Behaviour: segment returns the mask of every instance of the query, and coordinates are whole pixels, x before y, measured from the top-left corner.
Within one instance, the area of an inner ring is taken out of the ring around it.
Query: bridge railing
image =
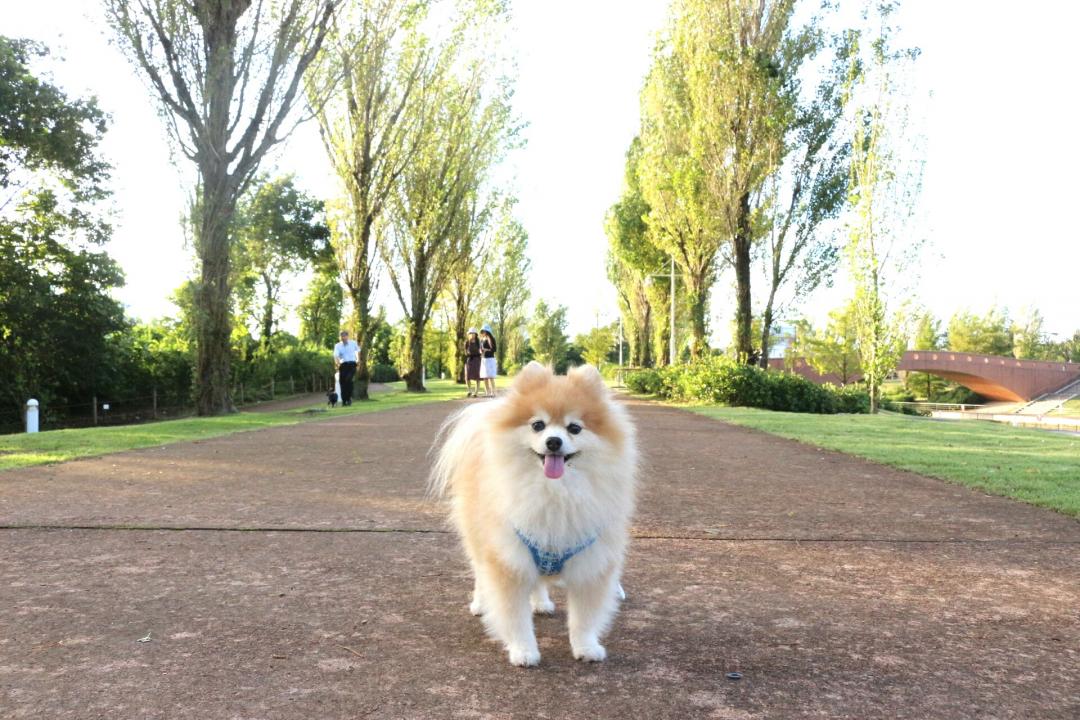
[[[986,406],[981,404],[945,403],[910,401],[889,401],[888,405],[897,407],[900,411],[915,414],[929,416],[934,412],[941,411],[964,412],[977,410]]]

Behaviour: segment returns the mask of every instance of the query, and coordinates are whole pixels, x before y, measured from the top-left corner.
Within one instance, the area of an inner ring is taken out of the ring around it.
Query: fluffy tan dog
[[[574,658],[601,662],[607,654],[600,641],[615,615],[621,590],[619,583],[634,504],[637,457],[634,429],[626,410],[612,396],[596,368],[587,365],[571,370],[567,376],[558,376],[534,361],[520,372],[505,395],[492,402],[472,405],[450,417],[444,426],[430,481],[432,494],[451,497],[453,523],[461,538],[476,579],[470,611],[481,616],[489,634],[504,644],[513,665],[534,666],[541,660],[532,622],[532,612],[553,613],[547,587],[554,582],[566,587],[569,637]]]

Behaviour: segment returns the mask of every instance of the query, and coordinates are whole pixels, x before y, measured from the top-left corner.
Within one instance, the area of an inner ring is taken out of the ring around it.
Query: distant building
[[[769,356],[770,360],[775,359],[783,359],[786,355],[789,348],[794,344],[796,335],[796,329],[794,325],[778,324],[774,324],[770,330],[771,339]]]

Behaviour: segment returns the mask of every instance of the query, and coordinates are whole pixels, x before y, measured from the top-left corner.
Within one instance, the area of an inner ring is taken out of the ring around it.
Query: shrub
[[[654,369],[643,369],[628,374],[625,379],[626,384],[634,393],[655,395],[660,393],[662,382],[660,372]]]
[[[869,397],[863,389],[851,387],[820,386],[798,375],[763,370],[755,366],[744,365],[724,356],[712,356],[687,364],[666,367],[659,370],[641,370],[628,376],[627,385],[635,392],[657,395],[666,399],[690,402],[706,402],[792,412],[815,413],[861,413],[869,411]]]
[[[832,412],[839,413],[848,413],[852,414],[869,413],[870,409],[870,401],[868,392],[863,388],[856,386],[837,387],[832,385],[825,385],[824,388],[828,389],[837,404],[837,408]]]
[[[398,381],[400,376],[396,368],[392,365],[386,364],[376,363],[371,365],[370,372],[369,381],[376,383],[386,383]]]

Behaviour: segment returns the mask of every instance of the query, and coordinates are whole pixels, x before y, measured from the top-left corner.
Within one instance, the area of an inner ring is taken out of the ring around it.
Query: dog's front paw
[[[546,599],[538,600],[535,599],[531,601],[532,610],[534,614],[547,615],[553,615],[555,612],[555,603],[547,597]]]
[[[520,667],[530,667],[538,665],[541,657],[538,647],[509,647],[508,652],[509,660],[512,665]]]
[[[474,599],[470,602],[469,609],[470,613],[474,616],[480,617],[483,613],[483,608],[481,603],[478,599]]]
[[[590,662],[600,662],[606,660],[606,650],[602,645],[595,641],[579,645],[572,646],[574,659]]]

